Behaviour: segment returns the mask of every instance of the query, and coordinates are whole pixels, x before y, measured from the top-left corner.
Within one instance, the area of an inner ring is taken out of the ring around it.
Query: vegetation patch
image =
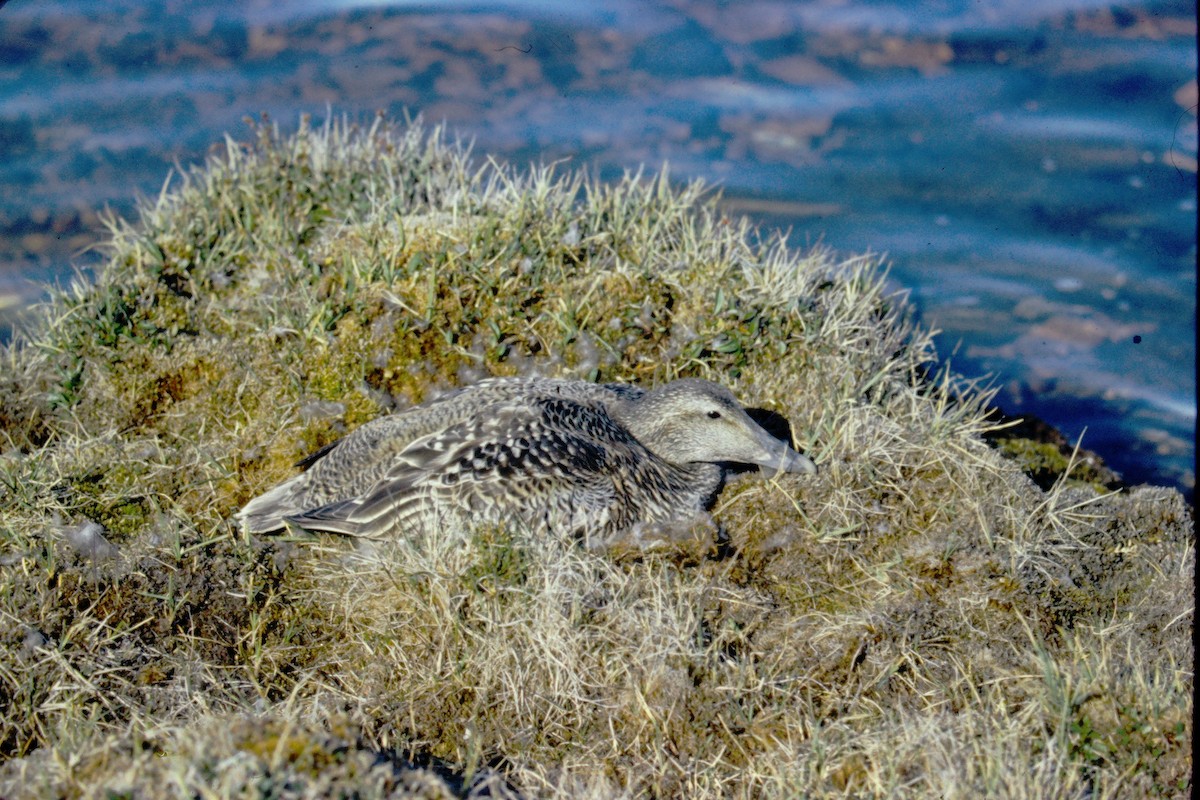
[[[990,394],[939,365],[930,341],[870,258],[797,251],[716,210],[701,188],[638,173],[605,185],[577,173],[481,163],[421,125],[396,126],[381,118],[366,127],[334,122],[285,136],[265,124],[143,206],[138,221],[111,220],[107,268],[55,295],[34,326],[0,354],[0,788],[2,796],[759,797],[1188,797],[1191,788],[1194,536],[1190,511],[1177,491],[1148,487],[1109,492],[1107,476],[1057,464],[1043,475],[986,444],[1001,425],[988,412]],[[723,382],[765,418],[790,421],[795,443],[820,464],[818,476],[735,476],[713,510],[724,534],[698,525],[694,541],[650,551],[596,553],[513,529],[450,530],[361,551],[338,537],[247,537],[231,520],[246,501],[294,473],[297,460],[371,419],[486,376],[538,374],[652,385],[690,375]]]

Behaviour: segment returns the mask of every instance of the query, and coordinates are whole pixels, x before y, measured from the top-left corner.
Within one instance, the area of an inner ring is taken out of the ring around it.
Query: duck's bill
[[[786,473],[799,474],[816,474],[817,466],[812,460],[790,448],[784,448],[777,458],[760,465],[761,469],[769,476]]]
[[[764,431],[762,443],[764,452],[762,458],[756,460],[762,471],[770,476],[786,473],[797,474],[814,474],[818,471],[816,464],[809,458],[793,449],[784,442],[771,436]]]

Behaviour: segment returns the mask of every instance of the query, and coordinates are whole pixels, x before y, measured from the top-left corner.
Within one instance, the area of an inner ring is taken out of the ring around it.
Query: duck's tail
[[[246,533],[271,533],[281,531],[285,528],[285,517],[302,512],[304,508],[300,501],[300,496],[308,475],[302,473],[249,501],[236,515]]]

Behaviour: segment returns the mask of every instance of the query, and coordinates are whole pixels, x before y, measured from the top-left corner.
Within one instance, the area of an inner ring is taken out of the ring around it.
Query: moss
[[[1113,481],[1112,473],[1095,459],[1073,459],[1072,454],[1054,443],[1023,438],[1007,438],[999,441],[998,446],[1001,451],[1021,465],[1022,469],[1041,487],[1047,488],[1062,479],[1072,486],[1089,486],[1100,492],[1106,491]]]
[[[791,250],[703,201],[703,189],[636,174],[609,185],[545,169],[476,168],[436,132],[377,120],[367,127],[334,124],[284,137],[267,125],[180,180],[132,221],[110,220],[108,268],[52,299],[38,328],[2,352],[0,398],[0,795],[86,796],[103,786],[130,796],[245,794],[455,796],[659,796],[1031,795],[1186,796],[1191,747],[1193,521],[1177,492],[1154,489],[1098,494],[1104,473],[1054,444],[1008,443],[1018,460],[986,446],[1001,424],[986,411],[991,397],[944,368],[902,300],[888,294],[876,261]],[[295,473],[297,460],[378,415],[486,376],[536,373],[652,384],[690,374],[724,381],[820,463],[817,477],[737,475],[690,538],[653,550],[603,554],[509,530],[448,531],[359,553],[353,543],[325,537],[256,539],[237,531],[230,518],[249,498]]]

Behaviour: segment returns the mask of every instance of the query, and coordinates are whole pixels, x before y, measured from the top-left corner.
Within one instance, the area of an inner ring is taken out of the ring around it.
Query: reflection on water
[[[608,177],[643,163],[718,182],[728,207],[789,230],[798,246],[820,240],[844,252],[886,252],[896,284],[909,287],[927,323],[942,330],[940,345],[962,372],[995,374],[1008,410],[1035,412],[1095,448],[1129,478],[1191,485],[1195,399],[1196,83],[1195,4],[1177,1],[1112,8],[1103,3],[947,0],[935,3],[603,2],[416,3],[319,1],[186,4],[47,0],[9,4],[0,11],[0,312],[8,318],[35,295],[27,279],[61,278],[95,261],[96,211],[106,205],[128,214],[135,194],[157,192],[171,163],[196,164],[226,130],[244,136],[243,117],[263,113],[292,126],[301,114],[419,111],[475,141],[476,151],[522,161],[564,159]]]

